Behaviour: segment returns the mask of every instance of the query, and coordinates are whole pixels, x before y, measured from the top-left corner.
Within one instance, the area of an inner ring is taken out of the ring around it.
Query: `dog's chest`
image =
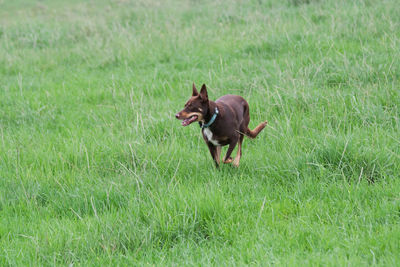
[[[219,144],[217,140],[213,139],[213,135],[212,131],[208,128],[204,128],[203,131],[204,134],[208,141],[214,145],[214,146],[218,146]]]

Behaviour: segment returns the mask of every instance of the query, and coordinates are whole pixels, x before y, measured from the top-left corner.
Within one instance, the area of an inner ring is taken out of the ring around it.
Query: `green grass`
[[[171,1],[49,1],[3,1],[0,5],[0,266],[77,265],[199,265],[356,266],[365,265],[396,266],[400,260],[400,80],[400,6],[397,0],[374,1],[364,0]],[[174,117],[191,94],[191,82],[208,84],[210,98],[215,99],[224,94],[241,94],[251,106],[251,129],[264,119],[269,121],[268,127],[254,140],[245,139],[240,169],[225,166],[216,171],[197,126],[182,127]]]

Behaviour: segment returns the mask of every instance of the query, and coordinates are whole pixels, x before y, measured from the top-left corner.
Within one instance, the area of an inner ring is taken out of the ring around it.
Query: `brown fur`
[[[203,137],[208,147],[216,165],[218,167],[220,163],[220,158],[221,146],[229,145],[228,150],[223,162],[228,163],[233,162],[234,166],[238,167],[242,152],[242,144],[244,136],[251,138],[255,138],[265,127],[267,123],[266,121],[259,124],[254,130],[250,130],[248,126],[250,119],[249,110],[249,106],[245,99],[240,96],[234,95],[226,95],[221,97],[214,102],[208,99],[208,93],[204,83],[199,94],[193,83],[193,91],[192,96],[185,105],[184,109],[176,114],[177,119],[183,120],[182,125],[186,126],[196,121],[201,125],[210,121],[217,106],[219,113],[214,122],[207,128],[202,129]],[[230,156],[237,143],[238,144],[238,150],[234,161]]]

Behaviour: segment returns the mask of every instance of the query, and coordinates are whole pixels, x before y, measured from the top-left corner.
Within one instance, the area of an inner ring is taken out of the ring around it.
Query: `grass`
[[[365,265],[396,266],[400,260],[400,138],[399,105],[400,7],[395,0],[376,1],[368,0],[336,1],[331,0],[189,1],[25,1],[0,1],[0,266],[53,265],[269,265],[356,266]],[[268,119],[269,125],[256,140],[245,140],[240,169],[225,166],[216,171],[197,126],[182,128],[174,116],[190,95],[192,82],[208,84],[211,99],[228,93],[239,94],[247,99],[251,108],[251,128]]]

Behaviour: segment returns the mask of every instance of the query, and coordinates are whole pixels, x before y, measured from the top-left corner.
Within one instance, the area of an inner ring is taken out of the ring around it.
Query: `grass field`
[[[365,265],[396,266],[400,261],[400,6],[397,0],[296,0],[160,1],[156,0],[122,1],[0,0],[0,266],[92,265],[194,265],[361,266]],[[208,84],[210,98],[215,99],[224,94],[239,94],[249,101],[251,111],[250,128],[267,119],[268,127],[254,140],[245,139],[241,164],[238,169],[225,165],[219,170],[215,169],[197,125],[182,127],[174,117],[191,94],[191,82]]]

